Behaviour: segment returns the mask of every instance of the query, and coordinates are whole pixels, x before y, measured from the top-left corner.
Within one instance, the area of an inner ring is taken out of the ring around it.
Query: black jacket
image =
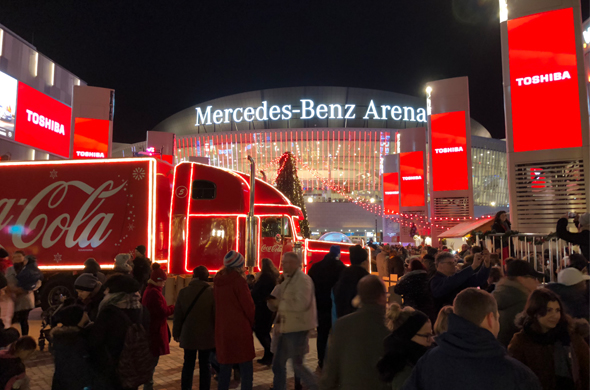
[[[578,233],[572,233],[567,230],[568,222],[568,218],[562,218],[557,221],[556,232],[557,236],[562,239],[575,245],[579,245],[582,252],[586,260],[590,261],[590,231],[586,230]]]
[[[251,293],[255,306],[255,322],[254,327],[257,331],[266,332],[271,332],[273,312],[270,311],[267,305],[267,298],[269,297],[276,285],[277,278],[267,274],[260,274],[260,275],[253,288]]]
[[[541,386],[536,376],[527,366],[508,356],[506,351],[491,333],[454,314],[449,314],[449,330],[437,337],[436,341],[438,346],[430,350],[419,361],[402,390],[458,390],[541,390]]]
[[[92,372],[89,365],[89,357],[88,346],[86,342],[85,334],[79,327],[58,327],[51,330],[55,370],[52,383],[52,389],[57,390],[78,390],[83,389],[92,385]]]
[[[424,313],[432,320],[432,319],[436,320],[437,313],[434,312],[434,303],[429,285],[429,279],[426,271],[420,270],[416,270],[408,273],[402,277],[394,288],[394,292],[403,297],[404,306],[409,306]]]
[[[332,289],[335,285],[340,277],[340,273],[344,270],[345,266],[342,262],[328,253],[323,260],[312,265],[307,275],[310,276],[314,283],[315,289],[316,302],[318,313],[319,311],[331,313],[331,295]]]
[[[491,267],[487,268],[481,265],[476,273],[471,266],[470,266],[448,277],[438,271],[430,280],[430,288],[435,304],[435,312],[438,313],[441,308],[446,305],[452,305],[457,294],[466,288],[471,287],[483,287],[487,281]]]
[[[337,318],[339,318],[352,313],[356,310],[352,305],[352,300],[357,296],[357,285],[361,278],[369,274],[365,268],[357,265],[353,265],[347,267],[341,272],[340,277],[333,289],[334,301],[336,308],[336,312]]]
[[[499,222],[495,222],[492,226],[491,230],[495,231],[497,233],[505,233],[510,230],[511,230],[511,225],[510,221],[506,220],[505,222],[508,229],[501,223]],[[508,238],[500,237],[495,237],[495,247],[496,249],[501,247],[501,243],[502,243],[502,247],[507,247],[508,245]]]
[[[143,288],[148,280],[149,280],[151,271],[150,261],[145,257],[141,258],[136,256],[133,261],[133,266],[132,275],[135,280],[139,282]]]

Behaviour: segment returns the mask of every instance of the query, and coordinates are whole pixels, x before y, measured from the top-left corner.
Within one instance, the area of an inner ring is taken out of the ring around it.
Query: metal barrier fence
[[[548,272],[550,281],[554,282],[559,269],[564,266],[563,259],[573,252],[572,244],[556,237],[553,237],[541,243],[535,242],[538,240],[547,236],[546,234],[536,233],[519,233],[508,237],[508,253],[510,257],[526,260],[534,266],[535,270],[547,274],[547,268],[551,271]],[[486,248],[494,248],[490,251],[493,253],[496,247],[496,239],[500,244],[500,258],[505,261],[503,233],[497,233],[495,234],[488,234],[483,240]],[[548,259],[545,258],[545,251],[548,250]]]

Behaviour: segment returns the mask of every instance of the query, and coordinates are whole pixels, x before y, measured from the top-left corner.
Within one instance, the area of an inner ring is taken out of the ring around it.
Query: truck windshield
[[[275,237],[278,233],[284,237],[291,237],[291,228],[288,217],[275,216],[277,217],[263,217],[261,221],[261,237]]]

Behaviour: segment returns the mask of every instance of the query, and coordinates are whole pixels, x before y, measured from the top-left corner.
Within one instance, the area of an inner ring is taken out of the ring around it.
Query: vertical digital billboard
[[[109,120],[105,120],[85,118],[75,118],[74,131],[74,136],[73,159],[104,158],[108,158],[109,134]]]
[[[424,168],[423,151],[400,153],[400,174],[401,178],[400,185],[400,191],[401,207],[420,207],[425,206],[425,195],[424,187],[425,183],[424,176]]]
[[[466,118],[465,111],[451,112],[431,115],[431,127],[430,125],[432,144],[432,169],[433,191],[445,191],[468,190],[468,158],[466,126]]]
[[[17,100],[17,80],[0,71],[0,136],[10,138],[14,138],[16,116]]]
[[[23,83],[19,81],[18,86],[16,122],[15,141],[67,158],[70,156],[70,144],[71,108]]]
[[[389,215],[399,214],[400,209],[399,202],[399,173],[396,172],[392,173],[383,173],[383,200],[384,214]]]
[[[572,7],[535,14],[507,21],[510,80],[510,90],[512,113],[512,128],[513,148],[515,152],[521,152],[574,147],[582,147],[582,135],[574,23],[574,16]]]

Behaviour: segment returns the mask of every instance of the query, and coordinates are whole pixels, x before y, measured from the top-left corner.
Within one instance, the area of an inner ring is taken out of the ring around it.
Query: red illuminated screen
[[[545,12],[508,21],[508,36],[513,133],[513,147],[515,152],[519,152],[574,147],[582,147],[582,137],[578,81],[573,8],[565,8],[560,10]]]
[[[432,165],[433,191],[443,191],[464,190],[468,190],[468,155],[466,139],[466,122],[464,110],[446,113],[431,115],[432,157]]]
[[[34,89],[23,83],[19,82],[18,86],[15,141],[64,157],[69,158],[70,146],[71,108],[44,94]]]
[[[424,174],[423,151],[414,151],[416,152],[400,153],[400,171],[401,179],[400,183],[401,203],[401,207],[418,206],[425,206],[424,183],[425,185]]]
[[[390,215],[399,214],[399,175],[396,171],[395,173],[383,173],[383,186],[384,196],[383,194],[385,214]]]
[[[107,120],[92,119],[86,118],[75,118],[74,139],[73,159],[108,158],[109,132],[109,121]]]

